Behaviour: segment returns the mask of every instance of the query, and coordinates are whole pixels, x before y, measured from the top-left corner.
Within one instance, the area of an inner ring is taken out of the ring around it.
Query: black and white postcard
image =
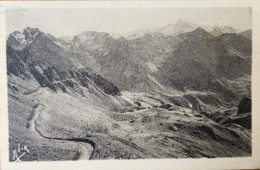
[[[139,2],[107,1],[43,2],[0,2],[1,16],[1,163],[2,169],[68,169],[116,169],[172,169],[176,168],[219,169],[260,168],[260,145],[259,106],[259,36],[259,14],[260,4],[256,1],[143,1]]]

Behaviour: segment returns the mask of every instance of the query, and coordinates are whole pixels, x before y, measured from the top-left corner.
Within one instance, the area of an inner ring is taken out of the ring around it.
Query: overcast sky
[[[149,29],[153,29],[171,24],[181,19],[193,23],[200,25],[207,25],[230,26],[238,30],[245,30],[251,28],[251,12],[250,8],[168,8],[146,9],[130,8],[128,9],[18,9],[8,10],[6,15],[7,29],[7,33],[9,34],[14,31],[21,31],[27,27],[38,28],[45,33],[49,33],[55,36],[73,36],[81,33],[85,31],[93,31],[113,33],[117,33],[123,35],[136,31]]]

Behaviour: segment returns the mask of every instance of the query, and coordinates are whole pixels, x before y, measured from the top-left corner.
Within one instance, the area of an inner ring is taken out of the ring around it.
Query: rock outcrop
[[[252,103],[251,105],[251,99],[249,98],[243,98],[239,103],[238,107],[238,111],[237,114],[239,115],[240,114],[247,113],[251,112],[251,107]]]

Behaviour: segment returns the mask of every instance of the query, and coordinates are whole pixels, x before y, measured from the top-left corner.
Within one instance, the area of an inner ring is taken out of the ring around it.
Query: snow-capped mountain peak
[[[29,46],[36,38],[39,34],[41,34],[40,30],[37,28],[32,28],[28,27],[24,29],[22,33],[18,31],[16,31],[10,34],[7,41],[8,43],[13,49],[17,50],[21,50]]]
[[[181,33],[188,32],[192,31],[198,27],[197,25],[187,22],[187,21],[180,20],[178,21],[174,24],[170,24],[165,27],[161,28],[162,29],[157,30],[157,33],[161,33],[167,35],[177,35]]]

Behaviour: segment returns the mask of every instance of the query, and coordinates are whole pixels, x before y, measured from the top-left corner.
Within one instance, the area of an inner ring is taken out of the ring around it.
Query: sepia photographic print
[[[253,6],[189,6],[177,7],[169,5],[165,1],[162,6],[144,7],[136,5],[120,8],[116,4],[102,8],[94,4],[93,7],[57,7],[48,8],[46,4],[42,8],[39,1],[35,6],[7,8],[3,11],[5,19],[4,49],[6,86],[6,102],[8,111],[1,113],[6,115],[7,147],[4,153],[9,164],[45,162],[59,162],[66,161],[67,163],[100,161],[109,160],[131,161],[136,160],[164,160],[173,161],[181,159],[196,160],[213,160],[219,158],[244,158],[253,159],[252,91],[253,31]]]

